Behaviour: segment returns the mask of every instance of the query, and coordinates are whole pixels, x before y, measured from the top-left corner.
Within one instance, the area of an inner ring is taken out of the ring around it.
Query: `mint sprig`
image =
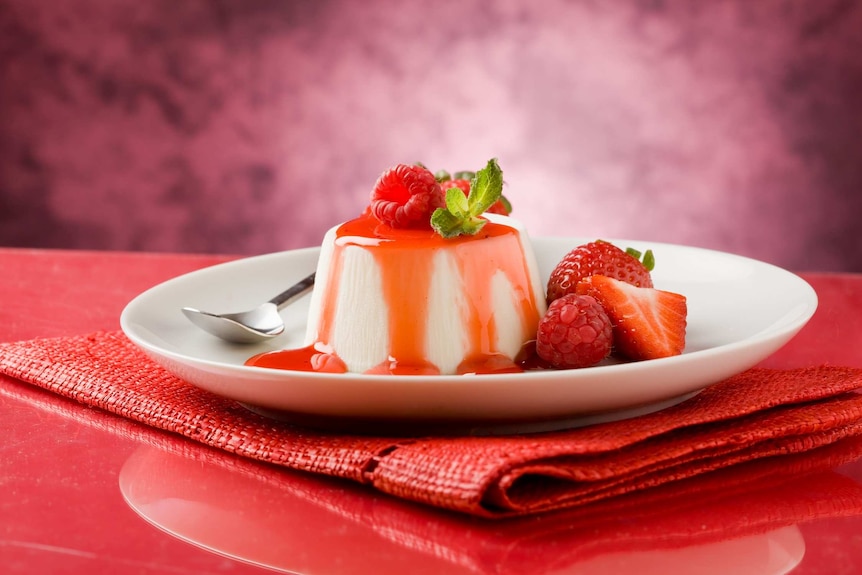
[[[501,196],[503,185],[502,171],[496,159],[490,159],[484,169],[478,171],[471,179],[470,195],[466,196],[459,188],[450,188],[446,193],[446,208],[439,208],[432,214],[431,221],[432,228],[446,239],[460,235],[473,235],[479,232],[488,220],[478,217],[492,206]]]

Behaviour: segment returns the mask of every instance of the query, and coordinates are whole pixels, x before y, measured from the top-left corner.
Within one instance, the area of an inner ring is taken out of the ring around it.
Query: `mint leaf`
[[[446,193],[446,208],[438,208],[432,215],[431,222],[432,228],[445,238],[455,237],[462,234],[472,235],[478,232],[485,223],[484,219],[471,216],[469,201],[460,188],[450,188]]]
[[[470,215],[477,216],[484,212],[498,200],[502,193],[503,184],[502,171],[499,166],[496,159],[491,159],[485,168],[476,173],[475,177],[471,181],[471,185],[469,198],[470,210]]]
[[[471,235],[476,234],[486,223],[485,219],[479,217],[501,197],[503,184],[502,171],[499,166],[496,159],[490,159],[485,168],[475,173],[471,180],[470,194],[467,198],[459,188],[450,188],[446,193],[446,208],[438,208],[433,214],[431,220],[431,227],[445,238],[455,237],[462,234]]]
[[[437,208],[431,218],[431,226],[435,231],[445,238],[450,238],[461,234],[462,225],[463,219],[457,217],[446,209],[442,208]]]
[[[459,218],[467,218],[471,216],[468,198],[460,188],[454,187],[447,190],[445,202],[448,210],[453,215]]]

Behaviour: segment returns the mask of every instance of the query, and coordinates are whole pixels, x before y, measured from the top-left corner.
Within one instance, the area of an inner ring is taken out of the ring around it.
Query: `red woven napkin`
[[[120,333],[100,333],[87,336],[35,340],[0,345],[0,372],[90,405],[240,455],[296,469],[351,479],[403,498],[478,515],[491,516],[519,515],[578,505],[686,478],[741,462],[773,455],[801,452],[862,433],[862,393],[862,368],[822,367],[782,371],[754,369],[710,387],[688,401],[662,411],[632,419],[566,431],[521,436],[396,438],[342,435],[299,428],[251,413],[236,403],[190,386],[154,364]]]

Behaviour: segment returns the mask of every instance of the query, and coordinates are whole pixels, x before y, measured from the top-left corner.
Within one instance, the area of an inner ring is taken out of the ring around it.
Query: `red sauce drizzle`
[[[343,361],[328,348],[320,343],[316,343],[302,348],[281,350],[262,353],[254,356],[246,361],[245,365],[268,368],[337,373],[347,373],[347,368]]]

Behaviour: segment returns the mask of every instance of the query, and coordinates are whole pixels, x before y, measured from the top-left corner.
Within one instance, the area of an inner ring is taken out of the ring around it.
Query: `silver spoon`
[[[187,318],[198,327],[219,338],[236,343],[257,343],[275,337],[284,331],[284,323],[278,311],[301,297],[312,289],[316,275],[313,273],[293,286],[252,310],[237,313],[215,314],[189,307],[183,307],[182,311]]]

